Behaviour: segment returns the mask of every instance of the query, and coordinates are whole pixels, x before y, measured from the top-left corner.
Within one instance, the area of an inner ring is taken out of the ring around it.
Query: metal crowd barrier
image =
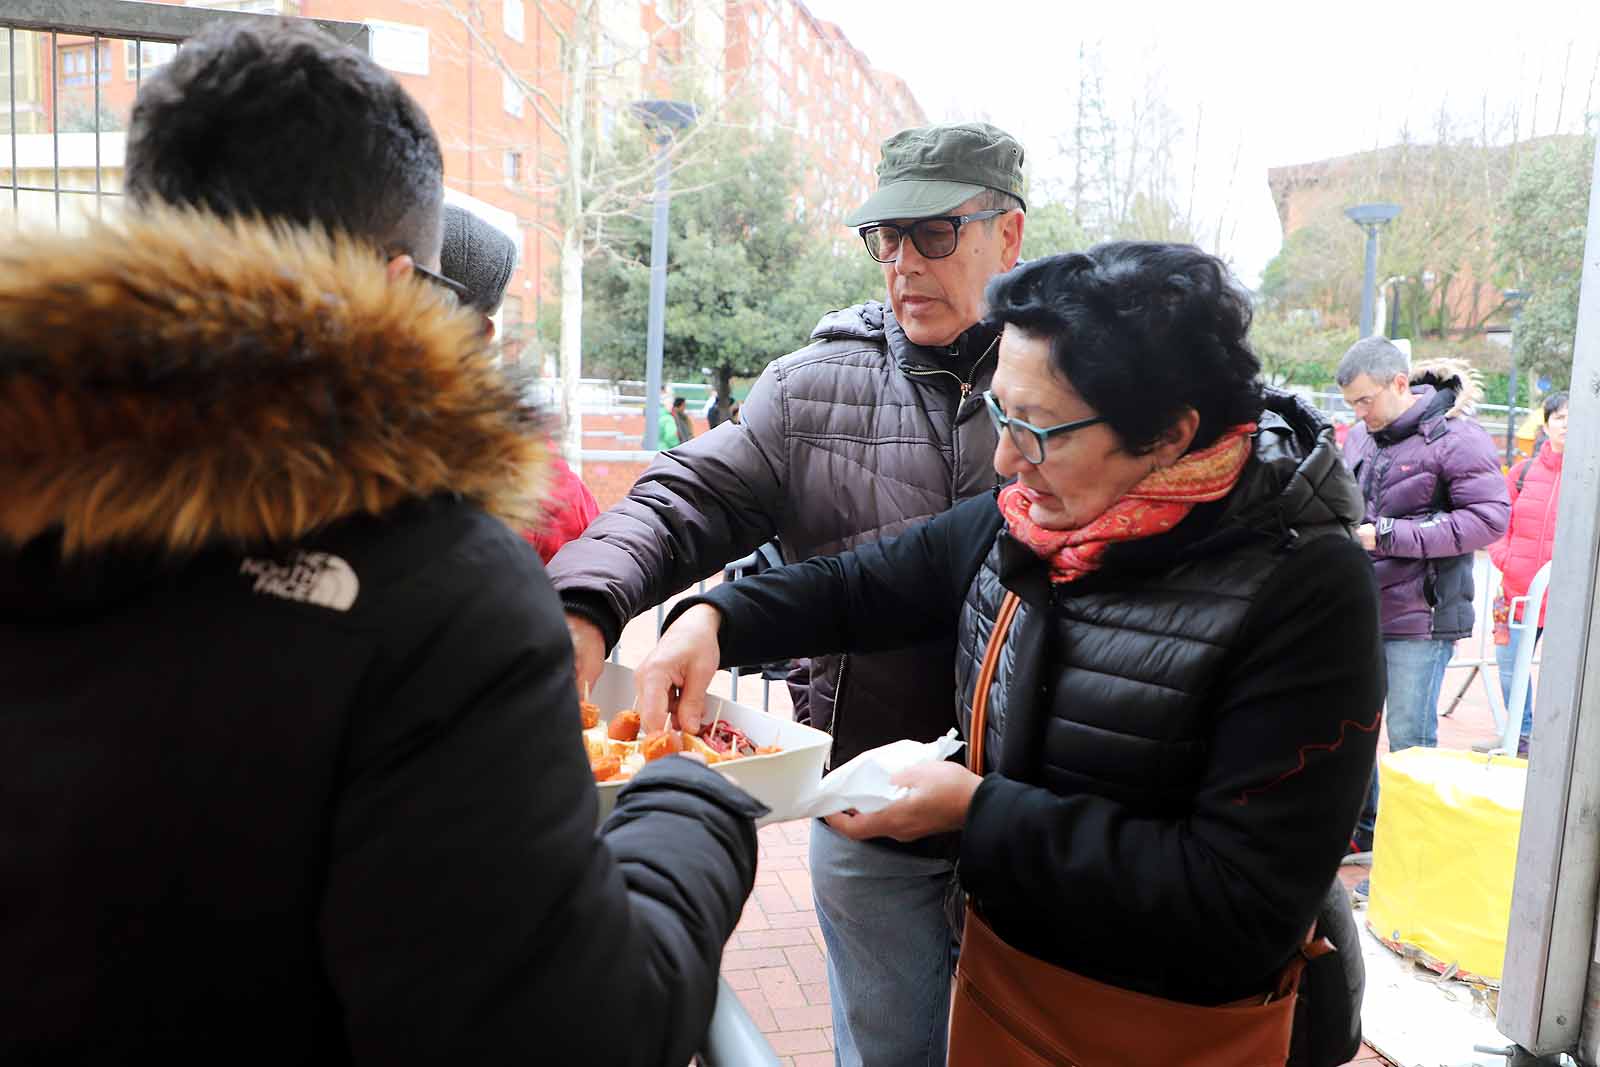
[[[725,979],[719,979],[718,995],[715,1008],[702,1050],[694,1061],[700,1067],[778,1067],[780,1060]]]

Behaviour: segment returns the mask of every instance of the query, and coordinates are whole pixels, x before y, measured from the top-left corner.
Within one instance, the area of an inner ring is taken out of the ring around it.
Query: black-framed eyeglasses
[[[997,430],[1006,432],[1024,460],[1036,466],[1044,461],[1047,440],[1053,437],[1107,421],[1102,415],[1062,423],[1042,428],[1006,415],[992,391],[986,391],[983,395],[989,415]]]
[[[858,231],[870,255],[880,263],[894,262],[899,256],[903,237],[908,235],[919,254],[928,259],[948,258],[956,250],[960,229],[965,224],[991,219],[1006,213],[1006,209],[991,209],[964,215],[938,216],[918,220],[906,227],[884,221],[861,227]]]
[[[461,283],[413,263],[412,268],[413,273],[453,294],[458,304],[462,306],[471,306],[474,296],[473,291],[467,286]]]

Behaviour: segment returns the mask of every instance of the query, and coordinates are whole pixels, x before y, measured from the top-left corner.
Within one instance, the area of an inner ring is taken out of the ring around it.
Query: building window
[[[141,70],[146,73],[169,62],[176,55],[177,45],[173,43],[157,42],[139,42],[125,40],[125,65],[126,79],[132,81],[139,77]]]
[[[398,23],[367,20],[371,33],[371,57],[380,65],[399,74],[428,75],[430,57],[429,32],[426,28]]]
[[[503,0],[502,8],[503,22],[503,28],[506,35],[516,41],[521,42],[525,40],[525,20],[523,0]]]
[[[97,78],[102,83],[110,79],[112,56],[109,43],[102,42],[99,47],[99,64],[97,73],[95,65],[95,50],[88,44],[59,48],[57,58],[60,84],[64,86],[88,86]]]
[[[504,181],[509,187],[519,184],[522,178],[522,153],[517,151],[504,151],[502,160]]]
[[[809,76],[803,67],[797,71],[796,78],[796,86],[799,93],[803,96],[809,96]]]
[[[505,112],[520,118],[523,114],[524,99],[521,89],[510,75],[502,72],[501,76],[502,84],[502,105]]]

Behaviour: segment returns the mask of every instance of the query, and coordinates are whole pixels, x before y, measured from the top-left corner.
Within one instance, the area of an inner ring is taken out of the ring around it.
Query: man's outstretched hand
[[[721,612],[707,604],[697,604],[686,611],[662,634],[657,645],[635,671],[637,708],[645,732],[654,732],[666,728],[670,716],[675,715],[678,727],[691,733],[699,733],[704,716],[705,693],[719,665],[720,653],[719,638]]]

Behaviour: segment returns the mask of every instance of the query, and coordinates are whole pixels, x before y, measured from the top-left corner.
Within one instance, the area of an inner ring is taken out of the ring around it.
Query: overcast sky
[[[1126,0],[1098,3],[1048,0],[803,0],[814,15],[837,23],[874,64],[904,77],[934,122],[985,117],[1022,138],[1039,181],[1059,169],[1054,139],[1070,127],[1079,42],[1102,49],[1108,92],[1127,98],[1139,90],[1152,70],[1161,74],[1169,104],[1188,124],[1201,109],[1197,196],[1210,218],[1225,212],[1232,235],[1222,250],[1251,284],[1282,239],[1266,181],[1267,168],[1364,150],[1396,141],[1405,122],[1418,132],[1432,130],[1442,103],[1461,121],[1477,122],[1486,93],[1491,114],[1506,114],[1520,98],[1525,137],[1537,93],[1537,133],[1554,132],[1563,65],[1568,66],[1561,128],[1576,132],[1600,52],[1600,3],[1525,0],[1515,3],[1328,3]],[[1600,83],[1595,83],[1589,109],[1600,110]],[[1228,192],[1236,154],[1239,174]]]

